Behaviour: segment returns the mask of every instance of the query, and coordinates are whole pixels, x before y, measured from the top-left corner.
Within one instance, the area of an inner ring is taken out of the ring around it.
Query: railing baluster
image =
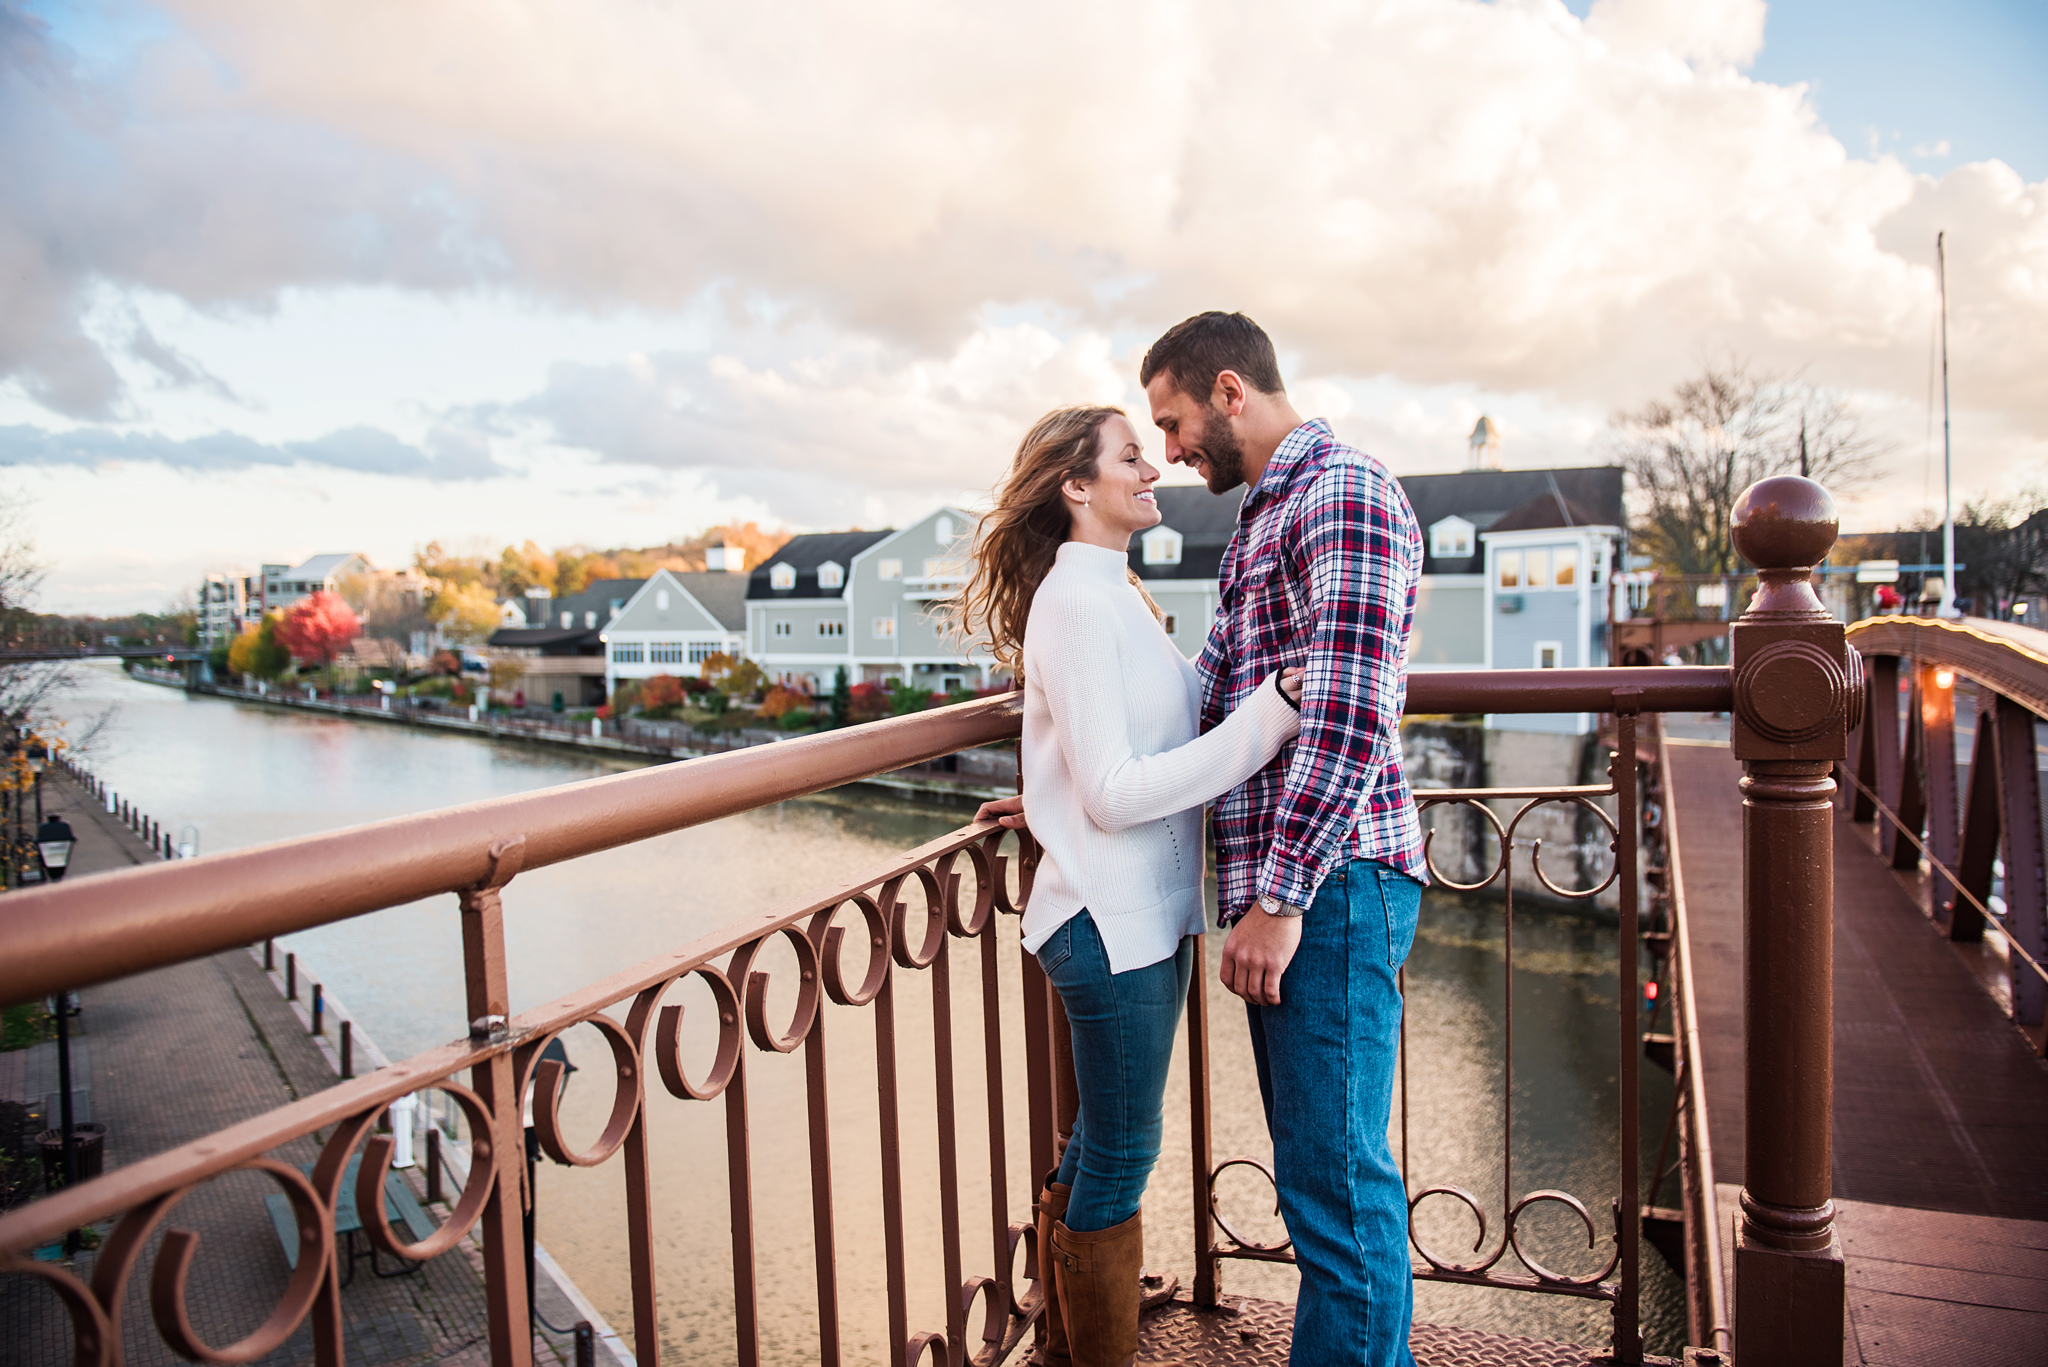
[[[1214,1310],[1220,1290],[1219,1261],[1216,1256],[1212,1196],[1213,1151],[1205,937],[1196,937],[1187,1008],[1192,1204],[1195,1278],[1192,1293],[1196,1308]]]
[[[1899,830],[1918,838],[1925,832],[1926,803],[1922,772],[1925,755],[1926,736],[1923,718],[1925,669],[1916,665],[1910,671],[1902,752],[1898,777],[1897,800],[1893,808],[1899,819],[1890,854],[1891,867],[1903,871],[1917,871],[1920,861],[1920,850],[1911,839],[1901,838]]]
[[[1634,1365],[1644,1360],[1639,1301],[1640,1279],[1641,1185],[1639,1167],[1639,1070],[1642,1053],[1638,1008],[1642,990],[1639,981],[1640,936],[1638,863],[1640,815],[1635,711],[1641,696],[1636,690],[1616,690],[1615,719],[1617,746],[1610,773],[1616,796],[1617,831],[1615,838],[1616,884],[1619,892],[1620,1026],[1620,1145],[1619,1294],[1614,1305],[1613,1362]]]
[[[1876,775],[1871,787],[1896,809],[1899,776],[1900,722],[1897,690],[1899,656],[1883,655],[1869,659],[1869,713],[1864,723],[1872,735]],[[1896,826],[1881,816],[1876,816],[1879,852],[1887,859],[1892,855],[1896,840]]]
[[[966,1309],[962,1297],[962,1271],[950,971],[950,935],[941,936],[939,951],[931,966],[933,1031],[936,1088],[935,1115],[938,1146],[942,1256],[945,1296],[947,1338],[956,1362],[966,1355],[965,1331]],[[935,919],[944,915],[935,905],[929,911]]]
[[[636,1362],[644,1367],[660,1367],[660,1332],[654,1260],[651,1179],[647,1134],[650,1089],[647,1084],[648,1060],[658,1054],[652,1027],[659,1018],[655,1008],[669,984],[661,983],[640,993],[629,1013],[627,1029],[640,1051],[642,1065],[639,1071],[641,1106],[623,1144],[628,1256],[632,1294]]]
[[[884,1252],[889,1322],[889,1362],[892,1367],[906,1367],[906,1349],[909,1335],[903,1225],[900,1132],[892,975],[885,980],[874,1001],[877,1060],[881,1170],[883,1193]]]
[[[490,1133],[472,1136],[473,1158],[494,1157],[494,1180],[481,1219],[491,1362],[497,1367],[531,1367],[532,1338],[528,1324],[522,1222],[523,1144],[521,1108],[511,1052],[507,1047],[472,1069],[472,1087],[490,1113]],[[500,888],[518,871],[524,840],[517,837],[492,845],[493,874],[484,886],[460,894],[467,1006],[473,1043],[505,1038],[509,1006]],[[473,1165],[471,1180],[479,1178]]]
[[[1926,842],[1931,861],[1954,868],[1958,857],[1958,813],[1954,726],[1955,697],[1954,674],[1932,665],[1918,665],[1920,703],[1919,720],[1924,732],[1923,765],[1926,778]],[[1953,899],[1953,887],[1937,872],[1929,872],[1927,913],[1938,922]],[[1949,683],[1943,685],[1940,675],[1948,672]]]
[[[825,1014],[822,1004],[804,1044],[818,1309],[820,1367],[837,1367],[841,1360],[836,1272],[836,1251],[825,1033]]]
[[[2001,835],[2001,823],[1997,769],[1997,717],[2000,706],[1998,695],[1988,690],[1979,690],[1969,785],[1968,804],[1956,870],[1958,882],[1969,897],[1953,895],[1948,931],[1951,941],[1972,943],[1982,940],[1985,918],[1971,899],[1984,904],[1989,896]]]
[[[2048,957],[2048,873],[2044,873],[2043,831],[2035,715],[2025,708],[2002,698],[1997,710],[1997,765],[2000,791],[2006,934],[2038,961]],[[2020,1025],[2041,1025],[2048,994],[2039,978],[2014,955],[2009,962],[2013,1020]]]
[[[989,1146],[991,1252],[999,1302],[1006,1313],[1015,1303],[1011,1235],[1008,1216],[1008,1175],[999,959],[996,924],[993,911],[979,936],[982,978],[984,1054]]]
[[[750,1128],[747,1101],[748,1062],[744,1048],[724,1096],[726,1121],[735,1315],[735,1358],[740,1367],[758,1367],[760,1352],[751,1181]]]

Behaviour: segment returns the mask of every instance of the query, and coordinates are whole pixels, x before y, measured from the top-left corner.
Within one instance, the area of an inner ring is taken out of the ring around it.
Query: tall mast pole
[[[1956,617],[1955,542],[1952,491],[1946,286],[1945,275],[1945,232],[1937,232],[1937,257],[1940,298],[1941,374],[1943,412],[1944,456],[1944,588],[1939,612],[1942,617]]]

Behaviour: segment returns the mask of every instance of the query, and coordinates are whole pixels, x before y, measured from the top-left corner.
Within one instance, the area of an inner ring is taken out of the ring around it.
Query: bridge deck
[[[1875,1364],[2033,1362],[2048,1331],[2048,1167],[2040,1159],[2048,1124],[2048,1074],[1969,967],[1927,920],[1898,878],[1873,853],[1867,833],[1841,817],[1836,840],[1834,1181],[1850,1281],[1851,1361]],[[1744,1159],[1742,1072],[1742,912],[1740,768],[1724,744],[1673,741],[1671,752],[1674,832],[1688,856],[1683,864],[1717,1183],[1740,1186]]]

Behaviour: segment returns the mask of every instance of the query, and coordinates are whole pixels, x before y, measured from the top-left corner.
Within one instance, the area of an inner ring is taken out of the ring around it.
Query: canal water
[[[59,703],[75,736],[99,725],[84,762],[171,831],[194,827],[202,852],[215,852],[637,768],[637,763],[188,696],[90,663]],[[513,1010],[525,1010],[744,916],[817,889],[956,827],[968,814],[851,789],[776,806],[518,877],[506,894],[506,932]],[[1514,925],[1513,1192],[1568,1191],[1583,1201],[1603,1249],[1611,1235],[1618,1166],[1615,926],[1590,918],[1518,909]],[[1410,1190],[1448,1184],[1469,1190],[1487,1215],[1486,1251],[1502,1238],[1503,970],[1501,904],[1430,893],[1408,970]],[[727,1360],[734,1317],[724,1104],[680,1101],[651,1087],[650,1150],[662,1340],[682,1361]],[[463,1033],[458,912],[447,896],[303,933],[285,942],[395,1059]],[[764,1360],[814,1363],[818,1345],[803,1054],[774,1055],[746,1050]],[[826,1008],[842,1344],[848,1362],[886,1360],[874,1009]],[[895,975],[911,1328],[944,1328],[931,972]],[[630,1342],[632,1323],[621,1160],[586,1170],[543,1163],[537,1185],[540,1240]],[[1601,1345],[1609,1335],[1608,1307],[1576,1298],[1417,1283],[1417,1319]],[[979,955],[957,942],[949,952],[962,1209],[985,1211],[989,1186]],[[1213,981],[1222,937],[1207,940],[1214,1155],[1270,1159],[1240,1004]],[[1192,1279],[1189,1121],[1184,1056],[1171,1075],[1162,1155],[1145,1202],[1148,1263]],[[588,1025],[564,1036],[575,1064],[562,1107],[572,1145],[596,1138],[611,1104],[609,1049]],[[1518,1235],[1529,1255],[1570,1276],[1597,1270],[1581,1220],[1558,1203],[1540,1203],[1523,1216]],[[1004,1073],[1012,1136],[1023,1134],[1015,918],[999,918]],[[1683,1287],[1645,1246],[1643,1314],[1651,1350],[1675,1355],[1682,1335]],[[1264,1179],[1239,1167],[1222,1182],[1222,1211],[1247,1238],[1283,1238]],[[1472,1261],[1477,1225],[1451,1198],[1433,1197],[1417,1211],[1417,1225],[1445,1261]],[[1231,1260],[1223,1265],[1224,1292],[1291,1301],[1297,1277],[1285,1266]],[[683,1056],[696,1077],[709,1062],[709,994],[685,985],[668,998],[685,1005]],[[1653,1164],[1671,1089],[1664,1073],[1645,1066],[1642,1165]],[[970,1214],[961,1233],[966,1273],[990,1273],[992,1232]],[[1026,1220],[1031,1183],[1017,1139],[1004,1176],[1012,1220]],[[762,955],[775,980],[770,1016],[788,1017],[793,960],[779,947]]]

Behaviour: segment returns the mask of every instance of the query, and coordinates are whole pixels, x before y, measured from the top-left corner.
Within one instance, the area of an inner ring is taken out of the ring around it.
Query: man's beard
[[[1228,417],[1212,408],[1206,411],[1201,437],[1201,453],[1206,468],[1205,475],[1206,484],[1212,494],[1222,495],[1244,483],[1244,453],[1231,428]]]

